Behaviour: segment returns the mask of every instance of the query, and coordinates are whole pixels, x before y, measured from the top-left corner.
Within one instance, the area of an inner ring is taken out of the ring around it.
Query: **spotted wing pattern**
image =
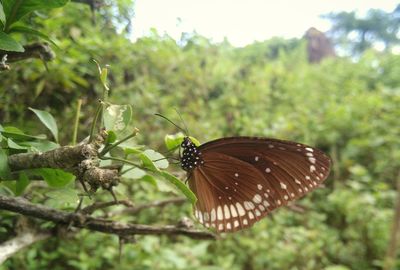
[[[199,198],[195,208],[195,216],[207,227],[211,227],[220,232],[233,232],[250,226],[276,208],[285,205],[291,201],[295,200],[314,189],[325,180],[329,173],[331,160],[321,151],[303,144],[273,139],[245,137],[234,137],[215,140],[200,146],[198,150],[201,155],[201,164],[195,166],[193,170],[189,171],[189,185]]]

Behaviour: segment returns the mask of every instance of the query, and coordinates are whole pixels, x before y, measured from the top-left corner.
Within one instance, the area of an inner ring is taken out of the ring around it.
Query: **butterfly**
[[[227,137],[208,142],[199,146],[195,145],[189,136],[185,136],[181,144],[182,150],[180,161],[181,167],[187,172],[189,188],[196,194],[198,200],[194,206],[194,214],[201,224],[218,232],[233,232],[250,227],[274,210],[296,200],[315,189],[328,177],[331,166],[331,159],[320,150],[300,143],[276,139],[252,137]]]

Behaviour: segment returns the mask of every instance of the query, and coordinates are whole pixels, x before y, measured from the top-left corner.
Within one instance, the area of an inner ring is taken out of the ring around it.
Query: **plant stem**
[[[99,104],[96,110],[95,117],[92,123],[90,131],[89,143],[91,143],[93,139],[94,135],[94,131],[99,117],[100,113],[102,110],[103,106],[103,102],[100,100],[99,99]]]
[[[117,142],[111,145],[107,146],[101,151],[99,155],[102,156],[104,155],[112,149],[119,145],[120,144],[126,141],[135,136],[136,136],[140,129],[134,128],[134,130],[131,134]]]
[[[111,160],[118,161],[128,164],[132,165],[139,168],[145,169],[147,169],[141,166],[140,165],[128,160],[120,158],[112,157],[102,157],[99,159],[106,160]]]
[[[76,111],[76,115],[75,120],[73,133],[72,140],[72,145],[75,145],[77,140],[77,136],[79,125],[80,112],[82,103],[82,99],[78,99]]]

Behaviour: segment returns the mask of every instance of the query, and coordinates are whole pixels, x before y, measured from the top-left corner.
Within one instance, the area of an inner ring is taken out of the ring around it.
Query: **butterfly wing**
[[[261,173],[253,166],[236,158],[219,153],[204,153],[202,156],[206,162],[201,166],[196,167],[192,172],[189,182],[190,188],[196,193],[198,200],[195,206],[195,215],[201,223],[207,227],[211,227],[220,232],[231,232],[248,227],[274,209],[275,205],[266,191],[272,192],[272,188]],[[237,172],[237,168],[240,168],[240,173]],[[261,186],[260,181],[265,186]]]
[[[288,141],[264,138],[240,137],[233,137],[216,140],[205,144],[199,147],[205,164],[195,168],[192,172],[192,188],[199,198],[195,213],[197,217],[203,216],[203,224],[207,225],[204,216],[208,218],[208,225],[214,227],[219,231],[233,231],[250,226],[256,221],[274,209],[297,199],[314,189],[325,180],[329,173],[331,161],[322,151],[303,144]],[[213,210],[218,212],[220,206],[224,215],[223,220],[219,220],[217,215],[215,221],[211,222],[211,217],[214,217]],[[245,215],[234,217],[235,209],[237,214],[242,207],[245,211]],[[254,215],[254,219],[249,218]]]

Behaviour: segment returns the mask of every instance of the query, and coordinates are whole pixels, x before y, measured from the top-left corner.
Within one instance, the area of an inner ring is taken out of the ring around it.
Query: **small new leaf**
[[[51,132],[54,137],[56,142],[58,142],[58,129],[57,124],[55,120],[51,114],[45,111],[29,108],[30,110],[34,112],[41,121]]]

